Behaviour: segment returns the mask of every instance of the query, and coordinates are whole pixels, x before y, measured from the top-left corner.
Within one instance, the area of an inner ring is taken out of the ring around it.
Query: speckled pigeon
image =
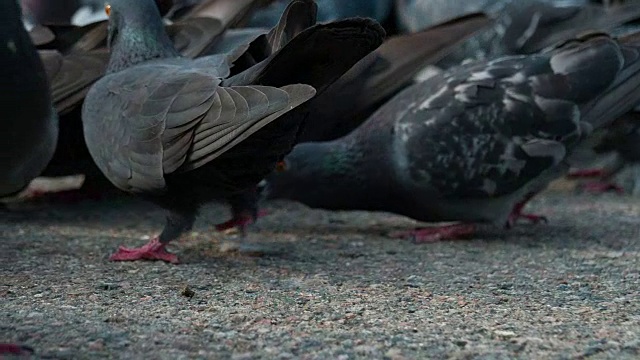
[[[1,0],[0,19],[0,64],[2,95],[2,129],[3,139],[0,144],[0,196],[5,197],[23,191],[33,179],[40,175],[52,157],[55,150],[58,133],[58,120],[52,105],[48,82],[44,67],[28,34],[22,23],[21,9],[16,0]]]
[[[426,222],[461,221],[454,226],[425,228],[407,233],[421,242],[472,233],[476,223],[489,223],[511,227],[520,217],[538,221],[543,218],[521,212],[527,201],[551,181],[567,172],[574,153],[597,130],[610,125],[614,120],[634,107],[640,100],[640,33],[617,40],[603,33],[591,33],[569,41],[555,49],[534,55],[505,57],[457,66],[424,82],[408,87],[386,104],[365,123],[346,137],[330,142],[299,144],[286,159],[286,171],[272,175],[265,190],[266,197],[292,199],[312,207],[336,210],[364,210],[393,212]]]
[[[116,187],[150,200],[170,211],[164,230],[146,245],[137,249],[120,248],[111,260],[157,259],[176,263],[178,257],[166,251],[165,246],[192,226],[200,204],[213,200],[223,199],[254,186],[275,167],[275,163],[289,152],[298,128],[304,117],[287,117],[283,116],[314,96],[316,90],[308,84],[322,83],[321,79],[338,77],[361,58],[381,44],[384,32],[376,22],[365,19],[354,19],[311,27],[300,33],[279,51],[262,62],[238,74],[231,74],[227,56],[210,56],[192,60],[180,57],[164,31],[159,13],[150,0],[142,0],[132,3],[122,0],[110,1],[109,40],[111,55],[107,74],[91,88],[82,107],[85,138],[90,152],[97,165]],[[296,0],[291,6],[316,6],[311,0]],[[336,75],[333,67],[346,68]]]

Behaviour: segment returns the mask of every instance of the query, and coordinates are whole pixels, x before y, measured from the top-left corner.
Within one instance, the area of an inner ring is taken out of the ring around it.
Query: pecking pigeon
[[[168,210],[169,214],[163,232],[139,249],[120,248],[110,259],[117,260],[158,259],[175,263],[178,257],[166,251],[165,246],[192,226],[200,204],[217,199],[226,199],[254,186],[274,168],[276,162],[289,152],[303,116],[284,116],[314,96],[315,88],[306,84],[323,83],[324,78],[337,78],[360,59],[380,45],[385,33],[378,24],[368,19],[351,19],[324,25],[317,25],[303,31],[272,56],[238,74],[231,74],[228,55],[214,55],[192,60],[179,56],[164,30],[159,12],[150,0],[141,0],[131,3],[124,0],[113,0],[108,6],[110,59],[106,75],[94,84],[87,95],[82,110],[85,138],[90,154],[107,178],[118,188],[142,196]],[[315,12],[315,4],[310,0],[295,0],[289,7],[305,7]]]
[[[428,241],[447,236],[466,235],[473,231],[475,223],[491,223],[511,227],[520,217],[539,222],[543,217],[525,214],[522,210],[527,201],[554,179],[565,174],[571,163],[573,154],[596,130],[606,127],[640,102],[640,33],[617,40],[603,33],[589,33],[543,53],[524,56],[512,56],[460,65],[430,79],[407,88],[387,103],[359,128],[345,137],[329,142],[299,144],[286,159],[286,170],[272,175],[265,190],[266,199],[284,198],[298,201],[312,207],[336,210],[364,210],[393,212],[426,222],[459,221],[463,223],[447,227],[432,227],[406,233],[421,241]]]
[[[38,191],[26,188],[32,180],[40,175],[51,159],[55,150],[58,134],[58,120],[52,105],[47,76],[43,65],[22,22],[21,8],[16,0],[2,0],[0,12],[0,53],[3,102],[2,103],[2,126],[3,140],[0,145],[0,196],[4,197],[11,196],[23,191]]]

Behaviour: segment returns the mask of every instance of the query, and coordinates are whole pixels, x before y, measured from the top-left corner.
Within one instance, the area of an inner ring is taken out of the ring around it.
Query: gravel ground
[[[390,231],[412,228],[416,223],[398,216],[358,212],[336,213],[310,210],[299,205],[284,203],[269,204],[270,215],[257,225],[248,240],[269,251],[261,256],[250,252],[220,252],[220,244],[237,238],[213,232],[213,225],[228,215],[222,206],[207,206],[191,234],[170,247],[184,262],[176,266],[157,262],[111,263],[106,258],[121,244],[138,245],[161,228],[164,213],[145,203],[125,199],[43,208],[4,215],[0,225],[2,239],[0,257],[0,341],[22,343],[36,348],[36,358],[196,359],[201,358],[247,359],[262,358],[282,359],[423,358],[480,359],[544,358],[557,359],[640,359],[640,236],[639,199],[612,195],[594,196],[552,192],[535,199],[530,208],[546,214],[551,222],[546,225],[521,225],[509,231],[486,228],[475,239],[418,245],[388,237]]]

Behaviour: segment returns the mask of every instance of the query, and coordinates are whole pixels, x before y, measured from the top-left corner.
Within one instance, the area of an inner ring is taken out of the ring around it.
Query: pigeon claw
[[[227,221],[216,225],[215,227],[217,231],[223,232],[232,229],[238,229],[243,230],[249,225],[253,224],[255,221],[253,217],[249,214],[244,213],[238,215]],[[259,210],[257,218],[267,216],[268,212],[263,210]]]
[[[625,190],[620,186],[616,184],[612,183],[602,182],[592,182],[584,184],[580,187],[584,191],[592,193],[604,193],[610,191],[614,191],[619,194],[624,194]]]
[[[148,260],[160,260],[174,264],[178,264],[179,262],[177,255],[170,253],[166,250],[166,244],[160,243],[157,237],[156,237],[140,248],[128,248],[120,246],[117,252],[110,256],[109,261],[125,261]]]
[[[605,175],[605,172],[601,169],[584,169],[580,170],[573,170],[568,173],[568,177],[571,178],[586,178],[601,177]]]
[[[390,235],[395,238],[407,238],[412,239],[414,243],[418,244],[431,243],[446,240],[451,240],[467,238],[475,234],[476,228],[474,224],[454,224],[452,225],[437,226],[421,228],[409,231],[404,231],[392,234]]]

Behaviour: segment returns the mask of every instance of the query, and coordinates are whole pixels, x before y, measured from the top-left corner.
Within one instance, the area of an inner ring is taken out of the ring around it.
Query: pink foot
[[[224,231],[228,230],[232,228],[244,228],[249,225],[253,223],[254,221],[251,215],[245,214],[241,214],[225,222],[216,225],[215,227],[217,231]],[[260,210],[258,213],[258,218],[266,216],[268,212],[264,210]]]
[[[175,264],[179,263],[177,255],[168,252],[165,248],[166,244],[160,243],[157,237],[156,237],[140,248],[131,248],[119,247],[118,251],[109,258],[110,261],[124,261],[147,260],[160,260]]]
[[[535,193],[526,196],[524,200],[516,204],[508,218],[506,225],[505,224],[506,228],[510,228],[514,226],[520,219],[524,219],[529,221],[534,224],[538,224],[542,222],[548,223],[548,219],[544,216],[532,214],[523,213],[522,211],[526,204],[535,194]]]
[[[34,352],[32,348],[15,344],[12,344],[0,343],[0,359],[2,358],[2,354],[19,355],[21,356],[30,355]]]
[[[392,237],[397,238],[411,238],[416,243],[431,243],[443,240],[450,240],[466,238],[475,234],[476,228],[474,224],[455,224],[453,225],[438,226],[421,228],[409,231],[404,231],[391,234]]]
[[[567,176],[570,178],[586,178],[601,177],[605,175],[605,172],[601,169],[585,169],[581,170],[573,170],[569,172]]]
[[[610,191],[614,191],[620,194],[624,194],[625,190],[620,186],[616,184],[612,183],[602,182],[593,182],[587,183],[580,187],[585,191],[593,193],[604,193]]]

